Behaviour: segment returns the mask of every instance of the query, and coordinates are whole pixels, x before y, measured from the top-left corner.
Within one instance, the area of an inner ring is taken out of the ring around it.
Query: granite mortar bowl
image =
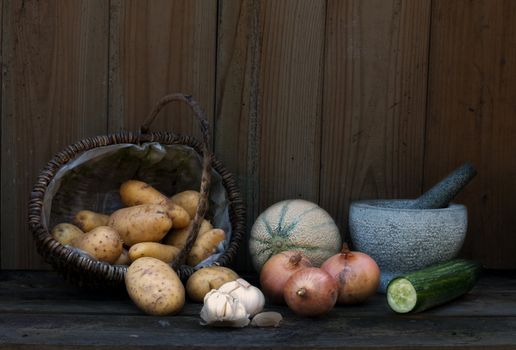
[[[384,293],[389,282],[393,278],[402,274],[423,268],[427,266],[454,258],[461,248],[464,241],[467,229],[467,210],[464,205],[452,204],[445,208],[439,209],[405,209],[413,200],[365,200],[351,203],[349,215],[349,223],[351,239],[355,249],[371,256],[379,265],[381,272],[381,282],[378,291]]]

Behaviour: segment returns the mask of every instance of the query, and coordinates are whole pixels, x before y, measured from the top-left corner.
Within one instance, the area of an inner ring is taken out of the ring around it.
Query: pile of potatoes
[[[196,212],[200,196],[199,192],[191,190],[178,193],[171,197],[166,196],[145,182],[134,180],[128,180],[120,185],[120,196],[124,207],[108,215],[97,213],[87,210],[81,210],[74,216],[73,223],[61,223],[55,226],[52,231],[52,236],[63,245],[69,245],[85,252],[95,259],[111,264],[129,265],[138,259],[144,257],[152,257],[167,263],[171,263],[179,253],[184,246],[188,237],[188,227]],[[225,239],[225,232],[220,229],[214,228],[209,221],[203,220],[196,240],[186,260],[187,265],[195,266],[215,252],[218,244]]]
[[[124,207],[108,215],[85,210],[80,211],[74,216],[73,223],[60,223],[53,228],[52,236],[63,245],[68,245],[84,251],[93,258],[110,264],[121,265],[129,265],[125,278],[126,287],[129,295],[136,305],[145,312],[154,315],[165,315],[177,313],[183,307],[187,293],[193,301],[202,301],[206,293],[228,281],[237,279],[238,275],[229,269],[218,266],[203,268],[194,273],[187,282],[186,291],[177,274],[169,265],[185,246],[188,236],[188,227],[196,212],[200,197],[199,192],[190,190],[178,193],[171,197],[166,196],[145,182],[130,179],[120,186],[120,196]],[[187,265],[195,266],[215,252],[219,243],[225,239],[225,232],[212,226],[209,221],[203,220],[196,240],[186,260]]]

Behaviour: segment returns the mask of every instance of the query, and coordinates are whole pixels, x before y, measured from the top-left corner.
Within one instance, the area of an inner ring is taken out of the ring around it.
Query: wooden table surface
[[[298,318],[285,307],[265,307],[282,313],[285,319],[279,328],[216,329],[199,325],[199,312],[202,305],[187,303],[181,313],[175,316],[159,317],[145,315],[136,308],[124,293],[105,293],[88,291],[69,285],[58,275],[52,272],[0,271],[0,349],[48,349],[52,348],[73,349],[84,348],[107,349],[135,349],[139,348],[160,349],[208,349],[215,348],[236,349],[251,348],[274,349],[290,348],[305,349],[320,349],[437,348],[470,349],[483,348],[516,349],[516,272],[488,272],[469,294],[447,305],[415,315],[397,315],[390,311],[383,295],[377,295],[364,305],[349,307],[336,307],[327,316],[317,319]]]

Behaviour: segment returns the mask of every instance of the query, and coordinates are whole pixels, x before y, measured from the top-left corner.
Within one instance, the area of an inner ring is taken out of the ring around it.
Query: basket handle
[[[205,215],[208,207],[208,199],[211,181],[211,169],[212,153],[209,141],[209,124],[204,112],[198,103],[191,96],[180,93],[175,93],[166,95],[159,100],[142,125],[140,129],[141,133],[145,134],[149,132],[149,128],[152,123],[161,110],[168,104],[172,102],[178,101],[186,103],[194,113],[198,121],[203,140],[202,145],[202,153],[203,157],[201,182],[200,189],[200,198],[194,218],[190,224],[188,230],[188,237],[184,247],[172,263],[172,267],[176,270],[183,264],[191,249],[197,237],[201,222]]]

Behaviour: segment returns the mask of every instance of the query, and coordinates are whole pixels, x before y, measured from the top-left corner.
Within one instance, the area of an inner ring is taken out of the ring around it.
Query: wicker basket
[[[128,266],[112,265],[95,260],[78,252],[74,249],[61,244],[52,237],[43,219],[44,200],[48,201],[49,194],[47,192],[50,184],[59,170],[85,152],[100,147],[121,144],[145,145],[145,143],[156,142],[160,145],[182,145],[190,147],[202,158],[202,171],[200,189],[201,197],[196,214],[189,227],[189,233],[186,245],[172,265],[183,281],[196,269],[183,263],[196,239],[200,224],[207,210],[212,170],[219,175],[226,194],[231,236],[226,248],[211,265],[228,266],[236,252],[245,232],[245,211],[239,191],[233,177],[213,155],[209,144],[209,124],[200,106],[189,96],[177,93],[164,97],[159,101],[142,126],[140,132],[119,132],[107,135],[88,138],[71,145],[55,155],[40,174],[32,191],[29,209],[29,224],[39,252],[50,264],[68,280],[79,285],[92,287],[121,286]],[[149,132],[149,127],[163,107],[172,101],[181,101],[189,106],[197,118],[203,138],[202,144],[193,138],[168,132]]]

